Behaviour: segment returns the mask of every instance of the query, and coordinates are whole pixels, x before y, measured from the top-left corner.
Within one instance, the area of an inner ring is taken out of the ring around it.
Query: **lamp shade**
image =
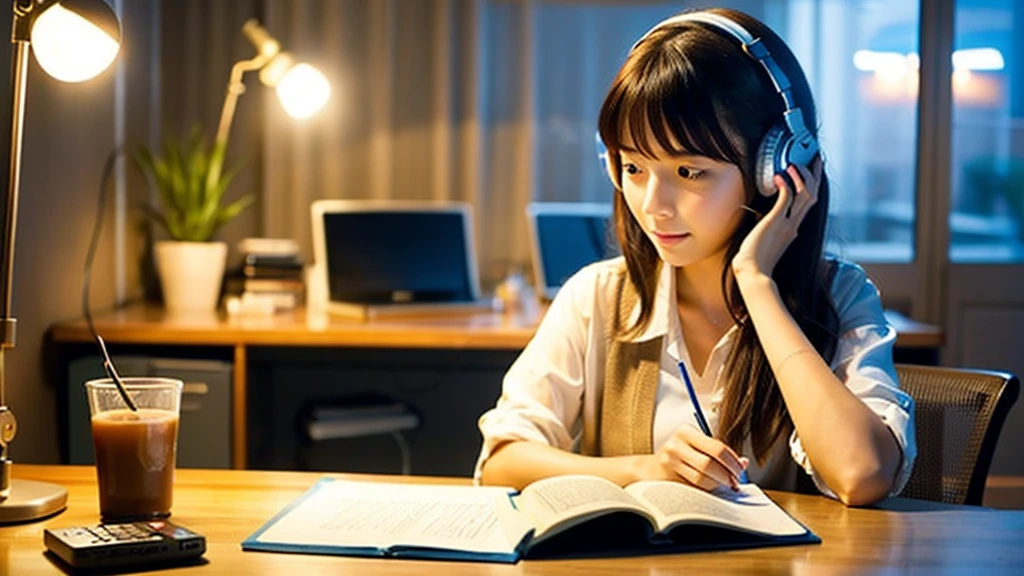
[[[308,64],[300,63],[290,68],[276,85],[277,94],[286,112],[295,119],[305,119],[317,113],[326,103],[330,95],[330,86],[326,78],[319,70]]]
[[[48,74],[59,80],[67,82],[81,82],[95,77],[110,65],[118,53],[120,41],[119,25],[116,16],[103,0],[61,0],[45,9],[34,21],[31,31],[31,46],[40,65]]]

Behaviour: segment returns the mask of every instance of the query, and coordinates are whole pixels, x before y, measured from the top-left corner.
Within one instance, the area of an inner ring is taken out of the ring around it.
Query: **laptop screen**
[[[359,208],[356,202],[339,210],[325,209],[322,216],[328,296],[329,301],[369,304],[388,303],[438,302],[472,301],[477,297],[475,272],[470,245],[471,223],[469,212],[461,209]]]
[[[528,210],[534,245],[533,254],[539,292],[551,299],[566,280],[586,265],[618,254],[615,240],[611,231],[610,206],[586,204],[578,205],[533,203]]]

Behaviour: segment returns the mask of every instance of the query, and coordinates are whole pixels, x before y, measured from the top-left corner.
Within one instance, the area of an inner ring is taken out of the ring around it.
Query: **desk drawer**
[[[493,406],[501,391],[501,380],[515,354],[486,351],[352,349],[254,349],[249,356],[248,387],[248,463],[251,468],[377,473],[400,473],[402,466],[402,445],[389,433],[303,444],[301,418],[305,408],[329,399],[342,399],[373,392],[408,405],[421,418],[418,428],[402,432],[409,453],[412,475],[470,476],[482,441],[476,424],[480,414]]]

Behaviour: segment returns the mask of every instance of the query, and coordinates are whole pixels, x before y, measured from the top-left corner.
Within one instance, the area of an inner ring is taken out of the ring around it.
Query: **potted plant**
[[[148,217],[166,231],[171,239],[155,242],[154,252],[157,269],[167,311],[173,313],[209,312],[216,309],[227,256],[227,243],[213,240],[220,228],[252,203],[255,199],[251,194],[226,204],[225,194],[239,167],[224,169],[226,139],[219,139],[209,148],[200,127],[194,127],[188,137],[178,141],[168,138],[164,143],[162,155],[157,155],[141,144],[133,155],[137,164],[157,189],[158,205],[145,204],[144,208]]]

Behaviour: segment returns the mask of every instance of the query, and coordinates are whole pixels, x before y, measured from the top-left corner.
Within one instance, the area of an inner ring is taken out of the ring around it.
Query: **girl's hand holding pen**
[[[723,486],[735,490],[739,489],[739,477],[748,464],[748,460],[737,455],[730,447],[719,440],[705,435],[700,430],[688,424],[678,428],[673,435],[655,454],[643,456],[637,474],[641,480],[669,480],[682,482],[711,492]]]

